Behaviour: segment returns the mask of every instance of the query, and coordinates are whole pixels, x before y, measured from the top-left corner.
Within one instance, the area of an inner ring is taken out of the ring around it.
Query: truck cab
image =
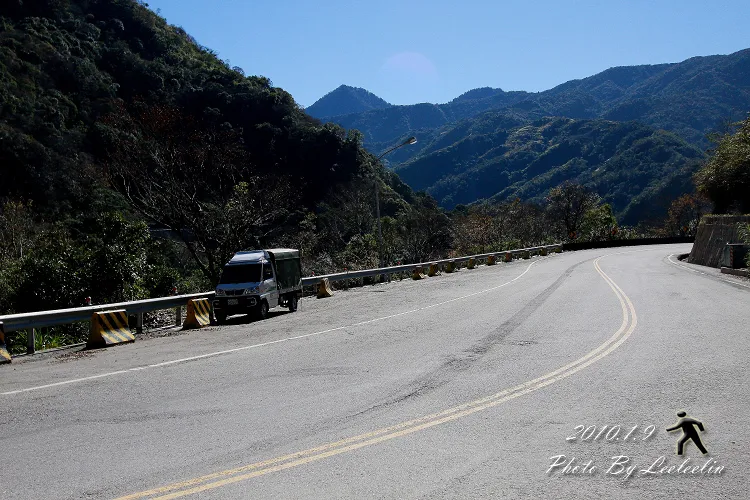
[[[300,254],[296,249],[270,249],[237,252],[224,266],[213,302],[214,313],[218,324],[224,323],[229,315],[248,314],[260,319],[266,319],[269,309],[280,306],[286,307],[292,312],[296,311],[299,299],[302,295]]]

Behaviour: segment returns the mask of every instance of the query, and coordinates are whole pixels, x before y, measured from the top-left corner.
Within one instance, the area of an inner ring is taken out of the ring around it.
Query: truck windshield
[[[233,265],[225,266],[220,277],[220,284],[256,283],[261,282],[261,263],[251,264]]]

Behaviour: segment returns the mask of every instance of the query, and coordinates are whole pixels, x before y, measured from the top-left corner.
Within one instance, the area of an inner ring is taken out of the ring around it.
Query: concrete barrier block
[[[470,258],[468,261],[467,266],[468,269],[474,269],[476,266],[476,261],[474,258]]]
[[[489,267],[491,265],[495,265],[496,263],[496,257],[495,255],[491,255],[487,257],[487,259],[486,263]]]
[[[4,327],[2,322],[0,322],[0,364],[12,363],[12,359],[10,354],[6,347],[5,332]]]
[[[210,325],[211,323],[211,304],[208,299],[202,298],[204,299],[193,299],[188,301],[186,317],[182,325],[183,329],[195,329]]]
[[[428,270],[428,275],[429,277],[433,277],[441,274],[439,267],[439,265],[435,263],[431,263]]]
[[[548,251],[546,247],[542,247],[539,251],[539,255],[544,256],[548,255]]]
[[[320,298],[325,298],[332,297],[334,294],[331,288],[330,283],[328,278],[323,278],[318,285],[317,298],[322,299]]]
[[[523,259],[529,259],[531,256],[529,251],[527,250],[521,253],[523,254],[521,255]]]
[[[444,265],[444,271],[447,273],[452,273],[456,271],[456,263],[452,261],[448,262]]]
[[[555,247],[554,252],[557,253],[561,253],[562,251],[562,247],[563,246],[559,245]]]
[[[415,280],[420,280],[425,278],[424,269],[421,267],[415,267],[412,273],[412,279]]]
[[[750,277],[750,271],[746,269],[738,269],[727,267],[721,267],[721,273],[726,274],[737,276],[746,277]]]
[[[513,260],[513,256],[511,252],[505,252],[504,257],[504,262],[510,262]]]
[[[131,331],[129,330],[127,314],[125,310],[113,310],[115,311],[98,312],[93,314],[91,320],[91,327],[89,337],[87,343],[87,348],[98,348],[121,344],[134,342],[135,338]]]

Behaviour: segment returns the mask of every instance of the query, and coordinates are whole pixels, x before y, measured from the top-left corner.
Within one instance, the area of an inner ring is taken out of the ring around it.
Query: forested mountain
[[[621,222],[632,224],[664,213],[670,202],[682,193],[692,191],[691,177],[704,157],[702,151],[674,134],[657,130],[636,122],[623,123],[603,120],[577,120],[566,118],[544,118],[528,123],[501,112],[488,112],[474,118],[465,120],[436,134],[432,140],[425,141],[418,157],[396,167],[396,171],[405,182],[417,190],[425,190],[446,208],[490,198],[500,201],[519,199],[542,203],[550,190],[564,181],[577,182],[598,194],[610,204]]]
[[[374,226],[372,183],[380,185],[383,217],[406,217],[413,209],[445,218],[431,201],[415,195],[394,173],[384,170],[362,146],[361,136],[332,123],[322,124],[304,112],[291,95],[262,76],[245,76],[239,68],[231,68],[180,28],[172,26],[142,3],[132,0],[8,0],[0,3],[0,313],[78,306],[86,295],[96,303],[165,295],[176,285],[182,292],[206,290],[217,280],[221,267],[236,250],[286,244],[303,249],[305,273],[373,264],[373,238],[364,239]],[[347,251],[352,238],[360,246],[358,255]],[[153,239],[154,234],[169,234],[171,239]],[[394,243],[391,252],[397,258],[401,247]]]
[[[310,116],[321,119],[329,118],[335,115],[357,113],[377,109],[384,109],[392,106],[392,105],[365,89],[342,85],[326,95],[307,108],[306,111]]]
[[[515,92],[486,88],[472,90],[446,104],[420,104],[354,113],[342,108],[336,115],[328,119],[345,127],[358,129],[363,133],[368,147],[393,142],[400,137],[411,135],[421,129],[434,129],[491,110],[505,110],[517,117],[532,120],[547,116],[559,116],[581,119],[601,118],[619,121],[637,120],[649,125],[674,132],[701,148],[707,145],[706,134],[722,128],[725,122],[744,119],[750,107],[750,48],[730,55],[691,58],[680,63],[621,67],[612,68],[591,77],[568,82],[546,91],[537,93]]]
[[[91,193],[97,193],[116,138],[107,117],[136,114],[152,105],[174,107],[197,122],[200,131],[234,131],[244,143],[247,162],[254,174],[288,175],[308,206],[322,198],[331,187],[347,180],[362,167],[364,153],[356,138],[335,125],[321,125],[304,113],[287,92],[272,86],[266,77],[246,77],[238,70],[229,67],[179,28],[175,28],[140,3],[130,0],[11,1],[0,5],[3,29],[0,33],[0,179],[0,197],[18,196],[33,200],[40,207],[59,212],[91,202]],[[204,175],[212,176],[208,167]]]

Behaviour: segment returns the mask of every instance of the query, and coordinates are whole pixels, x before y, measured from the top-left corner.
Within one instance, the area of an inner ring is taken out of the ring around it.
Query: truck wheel
[[[215,318],[216,316],[216,321],[218,325],[222,325],[222,324],[226,323],[227,316],[226,313],[216,313]]]
[[[295,293],[294,295],[289,296],[288,301],[288,307],[290,312],[295,312],[297,309],[298,303],[298,299]]]
[[[259,320],[263,320],[267,318],[269,309],[268,303],[264,300],[263,300],[257,308],[256,311],[256,318]]]

